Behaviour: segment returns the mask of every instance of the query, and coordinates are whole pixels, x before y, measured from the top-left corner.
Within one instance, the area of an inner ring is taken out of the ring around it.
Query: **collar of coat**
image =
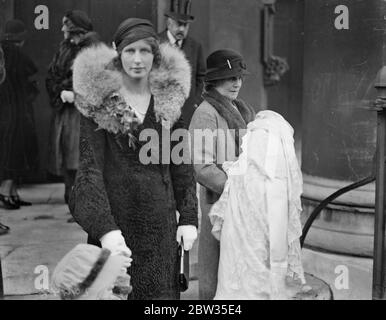
[[[118,131],[117,124],[122,120],[116,118],[114,110],[106,112],[106,108],[121,109],[123,99],[120,95],[119,91],[123,84],[122,73],[114,67],[112,62],[117,56],[117,52],[113,49],[102,43],[82,50],[78,55],[74,62],[73,69],[73,87],[75,94],[75,104],[80,112],[87,117],[91,117],[97,123],[99,127],[115,133]],[[191,67],[182,51],[166,43],[160,44],[161,62],[159,67],[155,68],[150,72],[149,79],[149,83],[151,92],[154,97],[154,110],[157,121],[161,122],[165,127],[171,127],[179,118],[181,114],[181,109],[190,92],[191,82]],[[116,102],[121,100],[121,104]]]

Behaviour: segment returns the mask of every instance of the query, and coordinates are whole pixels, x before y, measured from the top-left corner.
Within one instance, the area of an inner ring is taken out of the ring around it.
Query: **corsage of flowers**
[[[134,110],[129,106],[121,95],[115,92],[106,97],[101,105],[97,106],[91,106],[88,104],[86,108],[82,108],[82,98],[78,96],[76,99],[78,103],[77,106],[84,116],[91,118],[98,124],[98,128],[106,130],[117,135],[117,137],[122,136],[128,136],[129,140],[129,147],[136,148],[137,139],[134,134],[138,127],[141,123]]]

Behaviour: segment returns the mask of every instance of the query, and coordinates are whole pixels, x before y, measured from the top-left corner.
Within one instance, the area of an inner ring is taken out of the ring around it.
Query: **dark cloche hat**
[[[226,49],[218,50],[209,55],[207,59],[207,70],[205,78],[205,81],[209,81],[225,79],[231,78],[237,76],[241,76],[249,74],[246,69],[246,65],[242,56],[238,53],[234,51]]]
[[[184,22],[189,22],[194,20],[194,16],[191,15],[191,7],[192,3],[191,0],[171,0],[170,5],[170,9],[169,11],[165,13],[165,16],[169,17],[177,21]]]
[[[119,52],[123,50],[124,47],[130,44],[139,40],[151,37],[157,38],[157,35],[153,25],[150,21],[146,19],[134,18],[128,18],[121,23],[118,27],[114,35],[114,44],[116,48]]]
[[[25,25],[21,20],[13,19],[15,20],[10,20],[6,22],[5,27],[5,31],[3,37],[1,38],[5,40],[17,42],[25,40],[25,35],[26,37],[27,31]]]
[[[72,25],[70,23],[70,29],[69,31],[76,34],[81,33],[85,33],[93,31],[93,25],[90,18],[88,17],[87,13],[81,10],[70,10],[65,13],[65,17],[71,21]]]

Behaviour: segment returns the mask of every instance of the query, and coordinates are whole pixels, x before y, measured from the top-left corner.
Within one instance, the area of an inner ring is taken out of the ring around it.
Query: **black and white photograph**
[[[386,0],[0,0],[0,300],[114,300],[151,301],[137,309],[145,318],[225,315],[236,318],[247,314],[247,300],[386,300]]]

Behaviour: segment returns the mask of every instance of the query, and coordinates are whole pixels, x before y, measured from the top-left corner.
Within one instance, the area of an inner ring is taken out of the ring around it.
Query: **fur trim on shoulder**
[[[162,43],[160,46],[160,50],[162,59],[159,68],[153,69],[149,78],[151,90],[155,100],[155,112],[158,120],[162,119],[170,122],[171,125],[177,121],[181,114],[181,109],[185,101],[189,96],[191,88],[191,67],[183,52],[179,49],[172,46],[168,43]]]
[[[102,104],[103,100],[113,92],[118,91],[122,85],[122,77],[121,73],[110,68],[112,61],[117,55],[116,51],[102,43],[95,46],[84,49],[78,54],[74,62],[73,69],[73,87],[75,92],[87,100],[88,103],[94,106],[98,106]]]
[[[120,95],[119,91],[123,84],[122,73],[113,67],[112,61],[117,55],[116,51],[104,44],[98,44],[98,45],[82,50],[78,55],[74,62],[73,73],[73,86],[76,97],[76,105],[81,113],[87,117],[91,117],[100,127],[110,131],[128,133],[128,128],[127,124],[122,125],[124,128],[119,129],[119,123],[123,123],[121,119],[111,118],[109,115],[115,114],[114,110],[110,110],[116,106],[118,113],[122,113],[124,108],[122,104],[124,100]],[[160,66],[154,69],[150,72],[149,79],[150,90],[154,97],[154,107],[156,118],[166,127],[171,127],[179,118],[181,114],[181,109],[189,95],[191,87],[191,67],[183,52],[167,43],[160,44],[161,60]],[[132,114],[123,116],[132,120]],[[109,112],[106,114],[106,105],[108,105]],[[103,118],[103,123],[99,120]],[[131,109],[127,105],[127,109]],[[114,130],[110,130],[113,126]]]

